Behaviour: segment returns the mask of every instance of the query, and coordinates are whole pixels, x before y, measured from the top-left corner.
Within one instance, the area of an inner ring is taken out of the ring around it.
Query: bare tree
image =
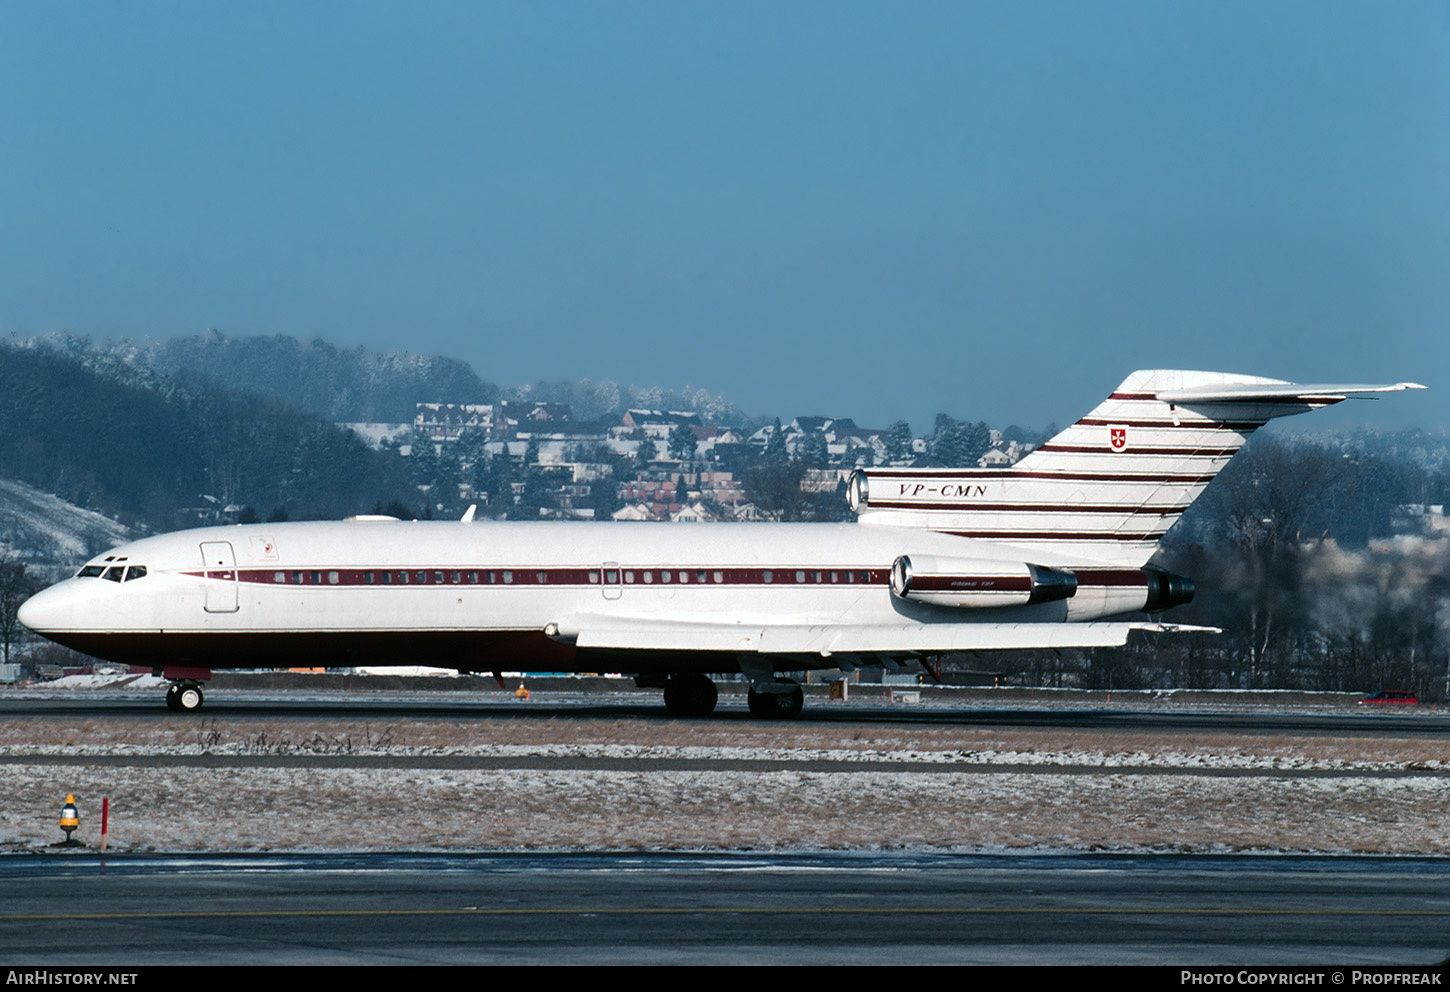
[[[10,549],[0,552],[0,654],[5,664],[10,662],[12,645],[19,640],[23,628],[18,619],[18,611],[21,604],[39,588],[35,576],[27,574],[27,567]]]

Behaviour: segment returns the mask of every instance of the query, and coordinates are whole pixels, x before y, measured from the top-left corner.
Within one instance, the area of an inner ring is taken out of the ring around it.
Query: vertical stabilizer
[[[1153,555],[1162,537],[1257,429],[1269,420],[1329,406],[1352,395],[1423,387],[1410,382],[1384,385],[1303,385],[1255,376],[1179,370],[1135,371],[1095,409],[1014,465],[1004,469],[868,469],[853,473],[849,489],[850,502],[864,524],[913,527],[1022,546],[1042,561],[1083,560],[1142,566]]]

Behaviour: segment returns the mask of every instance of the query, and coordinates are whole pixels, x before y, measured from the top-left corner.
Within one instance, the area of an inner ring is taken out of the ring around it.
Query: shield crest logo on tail
[[[1109,439],[1111,449],[1115,452],[1122,452],[1126,450],[1128,446],[1128,429],[1126,425],[1109,425]]]

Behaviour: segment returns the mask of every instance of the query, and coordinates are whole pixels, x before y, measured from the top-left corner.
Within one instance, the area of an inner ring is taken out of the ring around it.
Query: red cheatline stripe
[[[1084,586],[1146,586],[1147,582],[1145,574],[1141,570],[1112,569],[1073,569],[1080,588]]]
[[[964,531],[958,530],[942,531],[957,536],[980,539],[999,540],[1010,542],[1033,541],[1078,541],[1095,542],[1102,541],[1125,542],[1155,542],[1162,537],[1166,529],[1148,532],[1128,534],[1105,532],[1020,531]]]
[[[913,574],[909,584],[909,592],[947,591],[976,592],[1027,592],[1031,590],[1031,582],[1029,576],[994,576],[972,575],[944,576],[924,576]]]
[[[1102,444],[1088,445],[1044,444],[1035,450],[1041,452],[1099,454],[1112,454],[1116,456],[1163,456],[1167,455],[1180,456],[1216,457],[1230,456],[1236,453],[1243,445],[1216,448],[1208,447],[1155,447],[1129,443],[1128,447],[1121,451],[1114,451],[1105,440]]]
[[[318,588],[350,586],[368,586],[383,589],[401,589],[436,586],[494,588],[516,586],[595,587],[629,585],[843,585],[884,584],[889,582],[889,569],[852,567],[785,566],[768,568],[652,567],[622,566],[616,569],[514,567],[472,568],[330,568],[326,567],[245,569],[235,571],[237,581],[253,584]],[[212,578],[230,580],[234,572],[218,570],[210,573]],[[600,581],[605,571],[619,574],[611,581]],[[190,570],[181,574],[201,578],[208,573]],[[671,577],[667,583],[663,576],[667,571]]]
[[[1059,513],[1089,513],[1166,516],[1181,514],[1190,502],[1165,506],[1143,506],[1137,503],[1126,503],[1106,505],[1003,503],[904,501],[897,500],[885,501],[868,500],[867,507],[873,509],[896,509],[929,511]]]
[[[924,479],[952,479],[964,482],[1003,481],[1026,479],[1115,482],[1129,484],[1185,483],[1208,483],[1216,477],[1216,473],[1163,473],[1093,472],[1004,470],[977,472],[971,470],[955,469],[928,470],[923,469],[898,471],[887,473],[864,472],[870,484],[914,481]]]
[[[1231,431],[1243,433],[1251,433],[1267,421],[1240,421],[1236,422],[1203,420],[1199,421],[1184,419],[1176,423],[1171,420],[1143,420],[1085,417],[1073,423],[1073,426],[1121,426],[1143,428],[1165,429],[1177,431]]]

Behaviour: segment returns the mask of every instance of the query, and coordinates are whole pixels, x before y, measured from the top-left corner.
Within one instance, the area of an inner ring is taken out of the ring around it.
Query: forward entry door
[[[229,542],[207,542],[200,545],[204,566],[205,611],[211,613],[226,613],[237,612],[239,608],[238,585],[233,548]]]

